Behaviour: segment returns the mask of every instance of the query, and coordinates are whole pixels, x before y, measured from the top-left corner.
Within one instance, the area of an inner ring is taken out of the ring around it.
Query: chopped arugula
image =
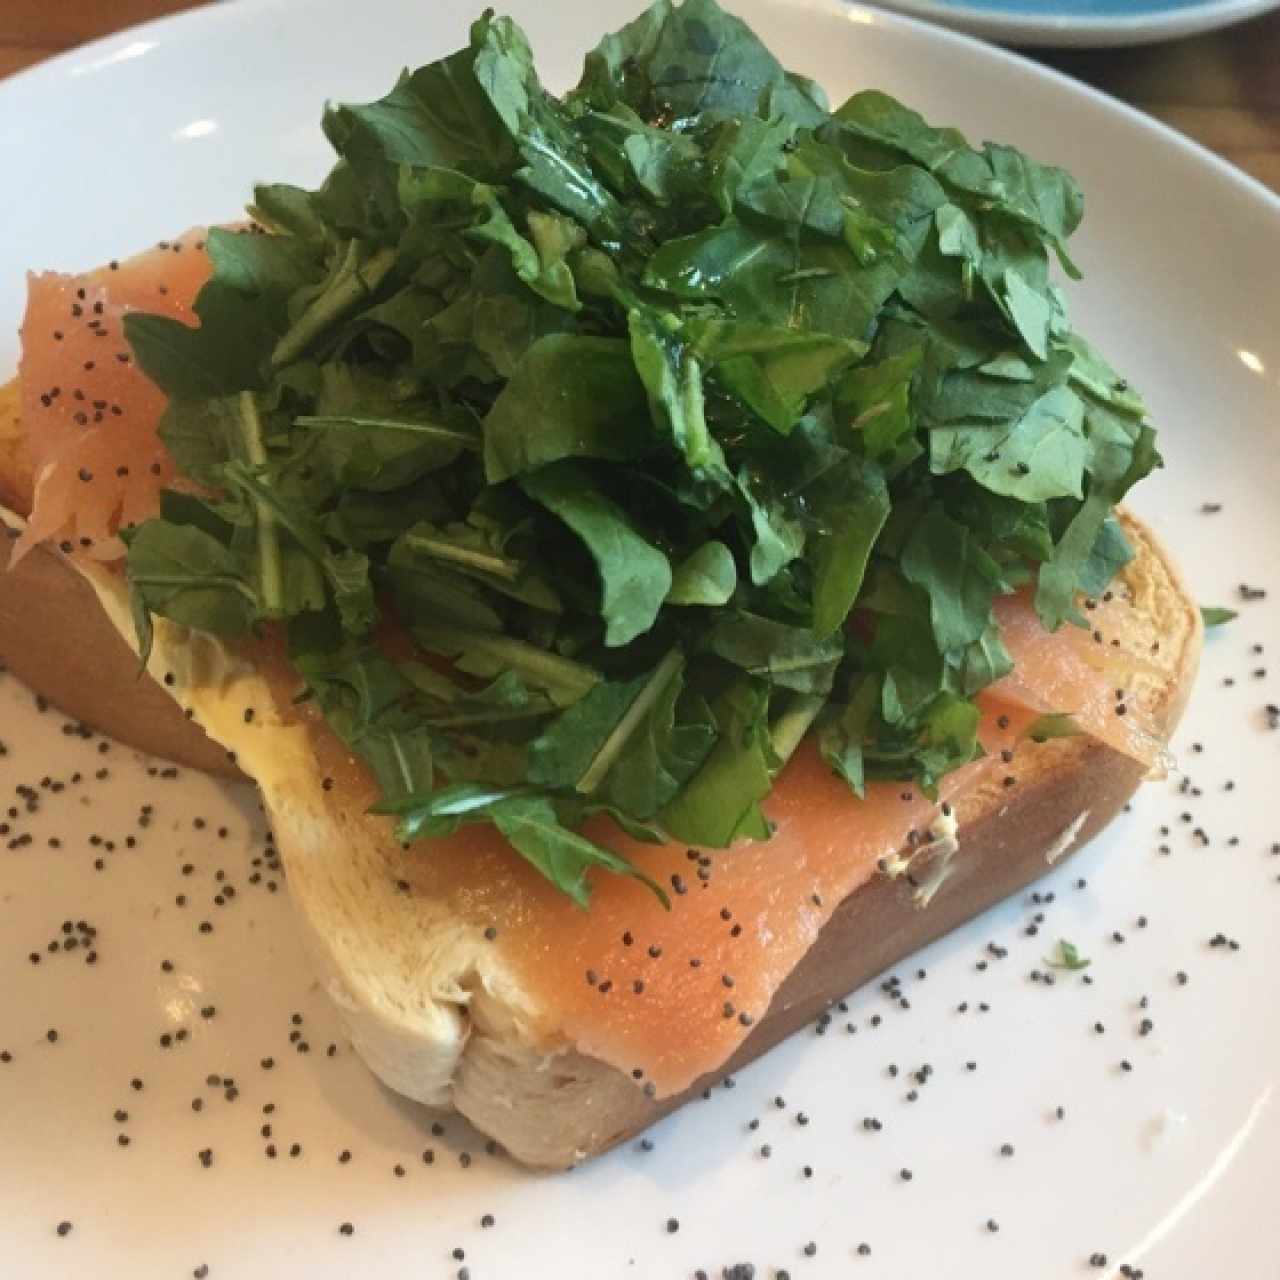
[[[1224,607],[1202,606],[1200,611],[1202,616],[1203,624],[1206,628],[1211,628],[1226,624],[1239,616],[1237,611]]]
[[[337,735],[369,765],[406,843],[484,821],[577,903],[587,903],[591,869],[645,877],[581,829],[589,815],[606,815],[634,837],[720,846],[770,835],[762,805],[787,758],[811,730],[827,763],[860,797],[871,779],[912,780],[932,795],[940,777],[978,755],[976,694],[1012,667],[992,615],[994,599],[1026,585],[1046,627],[1079,621],[1077,596],[1098,593],[1130,555],[1112,508],[1159,461],[1140,397],[1071,326],[1051,265],[1077,276],[1065,246],[1083,211],[1071,176],[992,142],[977,148],[877,91],[861,91],[833,111],[813,82],[787,72],[744,24],[709,0],[661,0],[588,54],[580,84],[560,98],[543,89],[519,26],[486,11],[460,52],[404,75],[381,101],[328,107],[322,125],[339,158],[317,191],[273,183],[254,191],[254,230],[210,233],[211,278],[194,304],[198,327],[139,313],[124,322],[139,365],[170,398],[160,434],[187,482],[126,538],[133,613],[144,648],[156,614],[229,640],[283,623],[298,679]],[[1072,732],[1069,716],[1038,720],[1033,737]]]
[[[1052,968],[1070,971],[1080,971],[1087,968],[1092,963],[1091,959],[1081,956],[1075,945],[1066,940],[1060,940],[1058,946],[1058,954],[1054,957],[1046,960],[1046,964]]]
[[[1047,713],[1036,718],[1023,732],[1022,736],[1036,743],[1042,743],[1053,739],[1076,736],[1083,732],[1069,713]]]

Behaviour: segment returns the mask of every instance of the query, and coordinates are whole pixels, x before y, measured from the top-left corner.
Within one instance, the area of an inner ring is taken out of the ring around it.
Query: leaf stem
[[[280,338],[271,356],[271,369],[278,369],[298,358],[324,330],[345,312],[375,291],[393,266],[397,255],[395,247],[385,247],[375,252],[363,263],[359,261],[359,244],[353,239],[348,245],[347,255],[332,284],[312,300],[293,325]]]
[[[137,586],[148,586],[197,587],[214,586],[234,590],[251,602],[258,603],[258,598],[250,588],[241,580],[232,576],[214,574],[210,575],[189,573],[175,574],[152,574],[130,572],[129,581]]]
[[[268,504],[258,499],[254,502],[262,603],[267,614],[277,614],[282,610],[284,598],[281,561],[273,511]],[[256,399],[252,391],[242,391],[239,396],[239,405],[246,455],[251,466],[257,470],[265,469],[268,461]]]
[[[514,583],[519,577],[524,567],[520,561],[459,546],[444,540],[416,534],[407,534],[405,540],[408,546],[433,558],[490,574]]]
[[[557,706],[564,707],[576,702],[600,681],[601,677],[594,669],[512,637],[442,624],[421,624],[412,628],[412,634],[428,649],[450,655],[477,654],[505,664],[545,690]]]
[[[673,649],[663,659],[607,738],[594,758],[575,786],[578,793],[589,795],[603,780],[632,735],[652,709],[663,692],[683,667],[683,656],[679,649]]]
[[[798,747],[826,702],[825,696],[811,695],[796,695],[770,728],[770,740],[772,748],[779,760],[775,775],[782,769]]]
[[[483,448],[481,439],[472,433],[434,423],[416,422],[397,419],[351,415],[304,415],[294,419],[294,425],[315,430],[372,429],[396,430],[415,435],[421,435],[478,454]]]

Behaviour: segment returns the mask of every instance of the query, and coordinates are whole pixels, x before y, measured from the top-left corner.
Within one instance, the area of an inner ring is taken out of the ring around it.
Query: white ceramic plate
[[[1072,295],[1085,327],[1149,393],[1170,465],[1141,489],[1137,505],[1177,551],[1202,601],[1237,604],[1239,582],[1272,588],[1209,642],[1200,687],[1176,749],[1185,773],[1149,787],[1106,836],[1038,887],[1052,902],[1011,901],[900,968],[908,1010],[873,987],[854,995],[823,1037],[803,1032],[715,1095],[658,1126],[649,1152],[627,1147],[567,1176],[533,1177],[492,1156],[457,1122],[432,1135],[432,1117],[381,1089],[353,1057],[307,971],[284,891],[273,893],[253,794],[197,776],[167,777],[123,748],[71,736],[13,680],[0,680],[0,807],[0,973],[0,1167],[0,1273],[9,1280],[66,1276],[259,1278],[438,1277],[683,1277],[750,1260],[758,1277],[1115,1277],[1122,1262],[1155,1280],[1276,1275],[1280,1226],[1272,1204],[1280,1153],[1280,1020],[1273,991],[1280,964],[1280,824],[1274,801],[1280,746],[1261,709],[1280,700],[1280,673],[1252,645],[1279,645],[1280,459],[1280,202],[1203,152],[1104,99],[990,48],[869,10],[742,1],[737,6],[792,65],[820,78],[837,98],[857,86],[881,85],[936,117],[1070,166],[1088,190],[1089,214],[1074,251],[1089,277]],[[429,59],[462,42],[471,2],[278,0],[210,8],[75,52],[0,86],[0,164],[7,200],[0,254],[0,375],[12,366],[27,266],[85,267],[197,222],[232,217],[254,177],[315,180],[328,164],[316,125],[321,98],[379,94],[403,62]],[[632,0],[517,0],[551,85],[569,83],[585,45],[632,14]],[[1064,975],[1051,989],[1028,978],[1062,937],[1093,958],[1090,984]],[[65,921],[96,927],[92,967],[83,944],[49,953]],[[29,814],[19,786],[33,786],[39,811]],[[1209,946],[1220,931],[1242,949]]]
[[[1243,22],[1277,8],[1280,0],[876,0],[884,6],[990,40],[1015,46],[1061,48],[1105,48],[1146,44],[1198,34]]]

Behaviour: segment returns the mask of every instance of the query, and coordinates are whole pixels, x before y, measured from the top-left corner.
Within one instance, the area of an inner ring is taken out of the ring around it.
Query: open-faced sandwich
[[[484,14],[461,52],[405,75],[380,102],[327,109],[323,127],[340,158],[320,189],[260,185],[243,226],[194,232],[86,275],[32,275],[19,376],[2,395],[0,485],[14,564],[0,579],[0,650],[8,665],[71,712],[147,750],[256,781],[323,979],[363,1059],[394,1090],[462,1113],[526,1163],[563,1167],[608,1147],[771,1045],[863,980],[1037,876],[1104,826],[1161,758],[1196,669],[1201,621],[1161,546],[1116,504],[1159,460],[1141,398],[1071,324],[1051,267],[1076,276],[1066,245],[1083,207],[1070,175],[992,142],[977,148],[873,90],[835,109],[711,0],[661,1],[590,54],[579,86],[558,99],[541,87],[519,27]]]

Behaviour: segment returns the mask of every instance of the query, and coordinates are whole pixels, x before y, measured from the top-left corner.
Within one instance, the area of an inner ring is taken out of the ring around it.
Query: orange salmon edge
[[[671,918],[633,929],[634,944],[629,949],[618,943],[620,917],[593,913],[568,936],[558,929],[559,957],[572,956],[564,966],[555,961],[533,975],[533,983],[554,1003],[562,1029],[580,1047],[621,1070],[640,1070],[659,1098],[679,1091],[729,1056],[767,1009],[777,989],[812,944],[840,902],[875,875],[881,858],[899,852],[912,829],[926,830],[940,805],[901,783],[872,784],[864,801],[855,800],[844,782],[833,778],[812,743],[802,747],[765,805],[778,824],[773,839],[733,849],[716,861],[709,888],[675,900]],[[634,943],[660,935],[676,955],[664,951],[640,997],[634,995],[636,960],[650,955]],[[946,780],[951,795],[976,782],[991,764],[982,760]],[[678,866],[684,851],[663,849],[662,867]],[[697,969],[689,967],[690,952],[696,952]],[[603,897],[617,902],[619,894],[606,891]],[[724,903],[733,905],[728,917],[721,914]],[[726,973],[734,979],[732,987],[723,986]]]
[[[206,253],[195,251],[174,253],[171,245],[202,242],[206,232],[201,228],[134,258],[82,274],[28,273],[28,301],[22,327],[23,422],[29,454],[39,476],[30,521],[13,554],[19,558],[37,542],[68,533],[78,550],[100,561],[118,558],[124,548],[116,535],[120,523],[137,523],[156,513],[159,492],[173,472],[155,432],[166,400],[135,364],[124,340],[122,322],[128,311],[146,310],[184,320],[190,315],[192,301],[212,270]]]

